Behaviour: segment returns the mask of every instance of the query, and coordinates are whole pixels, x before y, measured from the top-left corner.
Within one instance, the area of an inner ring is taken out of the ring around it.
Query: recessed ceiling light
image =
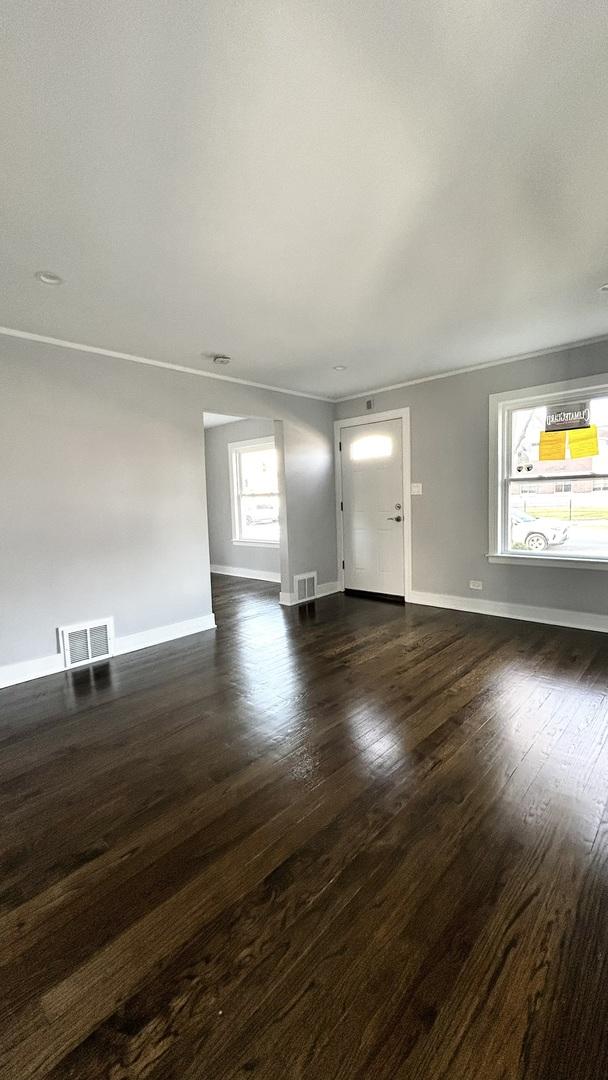
[[[332,369],[339,372],[347,370],[347,369],[346,365],[335,365]]]
[[[604,291],[608,292],[608,283],[605,283],[600,286],[598,291]]]
[[[63,279],[58,275],[50,271],[40,270],[35,273],[35,278],[46,285],[56,286],[63,283]]]

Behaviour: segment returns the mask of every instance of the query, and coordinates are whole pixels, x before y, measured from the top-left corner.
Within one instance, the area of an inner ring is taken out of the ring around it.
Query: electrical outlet
[[[471,590],[475,590],[479,591],[483,590],[483,582],[480,580],[469,580],[469,587]]]

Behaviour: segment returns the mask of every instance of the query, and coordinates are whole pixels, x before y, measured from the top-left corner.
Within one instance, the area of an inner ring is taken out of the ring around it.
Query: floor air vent
[[[59,628],[59,635],[65,668],[71,668],[108,658],[112,655],[114,631],[113,624],[113,619],[109,618],[88,623],[76,624]]]
[[[294,575],[295,597],[297,603],[301,603],[309,601],[315,598],[317,593],[317,572],[311,572],[306,574]]]

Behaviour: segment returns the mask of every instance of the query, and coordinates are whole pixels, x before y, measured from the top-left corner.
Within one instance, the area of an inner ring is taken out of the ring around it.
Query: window
[[[229,444],[233,542],[266,545],[278,545],[280,537],[279,530],[279,502],[277,456],[274,438],[262,438],[249,441]]]
[[[367,435],[357,439],[351,443],[350,452],[350,457],[352,461],[357,461],[370,460],[390,457],[393,450],[393,439],[388,435]]]
[[[502,396],[494,395],[490,400],[492,466],[490,492],[490,559],[569,561],[574,565],[608,564],[608,388],[605,384],[583,387],[581,379],[571,383],[542,387]]]

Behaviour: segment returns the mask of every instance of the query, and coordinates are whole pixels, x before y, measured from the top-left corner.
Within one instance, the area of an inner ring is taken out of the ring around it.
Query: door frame
[[[362,415],[334,421],[334,446],[338,564],[338,580],[340,591],[344,591],[344,544],[342,502],[342,475],[340,441],[340,433],[342,429],[391,420],[401,420],[402,432],[403,505],[404,523],[403,533],[404,551],[404,579],[405,601],[409,601],[412,593],[412,529],[411,506],[411,458],[410,407],[368,415]]]

